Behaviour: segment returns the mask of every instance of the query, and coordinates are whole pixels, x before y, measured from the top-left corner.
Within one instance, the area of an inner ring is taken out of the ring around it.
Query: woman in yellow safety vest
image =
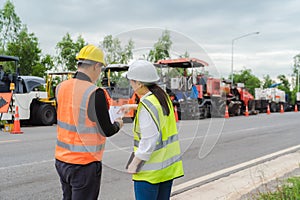
[[[171,101],[165,91],[159,87],[156,83],[159,79],[157,72],[153,64],[147,61],[139,60],[129,66],[127,76],[133,89],[141,98],[139,105],[126,105],[122,106],[121,111],[125,111],[131,109],[137,110],[134,122],[133,132],[134,136],[134,152],[131,157],[126,168],[129,173],[133,174],[135,196],[136,200],[165,200],[170,198],[171,189],[174,179],[184,175],[181,157],[181,153],[173,107]]]

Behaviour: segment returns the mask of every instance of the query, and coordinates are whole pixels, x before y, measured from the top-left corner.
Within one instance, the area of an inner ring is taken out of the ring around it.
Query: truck
[[[55,106],[49,103],[42,101],[42,99],[47,99],[47,91],[43,91],[42,89],[45,85],[45,81],[43,78],[34,76],[23,76],[19,74],[19,70],[18,65],[19,58],[14,56],[0,55],[0,63],[1,61],[0,74],[0,120],[5,120],[9,122],[14,121],[14,117],[16,112],[16,107],[18,107],[19,117],[21,123],[36,125],[51,125],[56,123],[56,113]],[[12,62],[16,70],[14,73],[5,73],[3,65],[7,64]]]
[[[291,107],[286,98],[286,92],[275,87],[271,87],[269,88],[255,88],[255,103],[256,109],[263,113],[267,112],[268,107],[269,105],[270,112],[279,112],[281,109],[281,104],[285,112],[286,111],[290,111],[291,109]]]
[[[139,96],[135,93],[130,85],[128,80],[125,76],[127,71],[128,71],[129,65],[125,64],[110,64],[104,68],[103,69],[103,75],[101,78],[101,85],[106,95],[108,102],[110,106],[120,106],[126,104],[137,104],[139,101]],[[130,111],[124,115],[124,120],[129,122],[133,120],[135,116],[135,111],[132,110]]]
[[[221,91],[221,79],[208,76],[204,71],[204,67],[209,65],[208,63],[202,60],[195,58],[180,58],[176,59],[170,59],[160,60],[155,63],[155,65],[158,69],[160,76],[160,83],[169,95],[175,108],[176,108],[179,120],[202,119],[212,117],[222,117],[225,113],[225,99]]]

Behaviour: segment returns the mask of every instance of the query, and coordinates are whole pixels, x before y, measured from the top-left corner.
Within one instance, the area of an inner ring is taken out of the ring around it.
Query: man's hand
[[[118,122],[120,126],[120,130],[122,128],[124,124],[122,118],[118,118],[114,121],[117,122]]]

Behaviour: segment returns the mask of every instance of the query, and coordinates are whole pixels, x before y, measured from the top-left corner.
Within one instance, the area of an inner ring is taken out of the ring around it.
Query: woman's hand
[[[142,160],[135,156],[132,161],[129,165],[127,171],[127,172],[131,174],[135,174],[135,173],[139,172],[145,161]]]
[[[117,113],[119,114],[120,113],[126,113],[130,111],[131,110],[136,110],[138,105],[136,104],[124,104],[126,105],[122,105],[118,111]]]

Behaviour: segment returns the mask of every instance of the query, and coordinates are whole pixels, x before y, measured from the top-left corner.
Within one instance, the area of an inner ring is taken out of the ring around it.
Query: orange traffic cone
[[[226,104],[225,110],[225,114],[224,118],[229,118],[228,106]]]
[[[14,125],[13,130],[9,133],[14,134],[19,134],[23,133],[20,128],[20,123],[18,110],[18,106],[16,106],[16,112],[14,118]]]
[[[267,109],[267,114],[269,115],[271,113],[270,110],[270,106],[268,104]]]
[[[293,111],[298,112],[298,105],[296,103],[295,108],[295,110]]]
[[[246,104],[245,116],[249,116],[248,107]]]
[[[180,121],[178,119],[177,106],[174,106],[174,113],[176,122]]]
[[[280,113],[284,113],[283,105],[281,103],[280,109]]]

